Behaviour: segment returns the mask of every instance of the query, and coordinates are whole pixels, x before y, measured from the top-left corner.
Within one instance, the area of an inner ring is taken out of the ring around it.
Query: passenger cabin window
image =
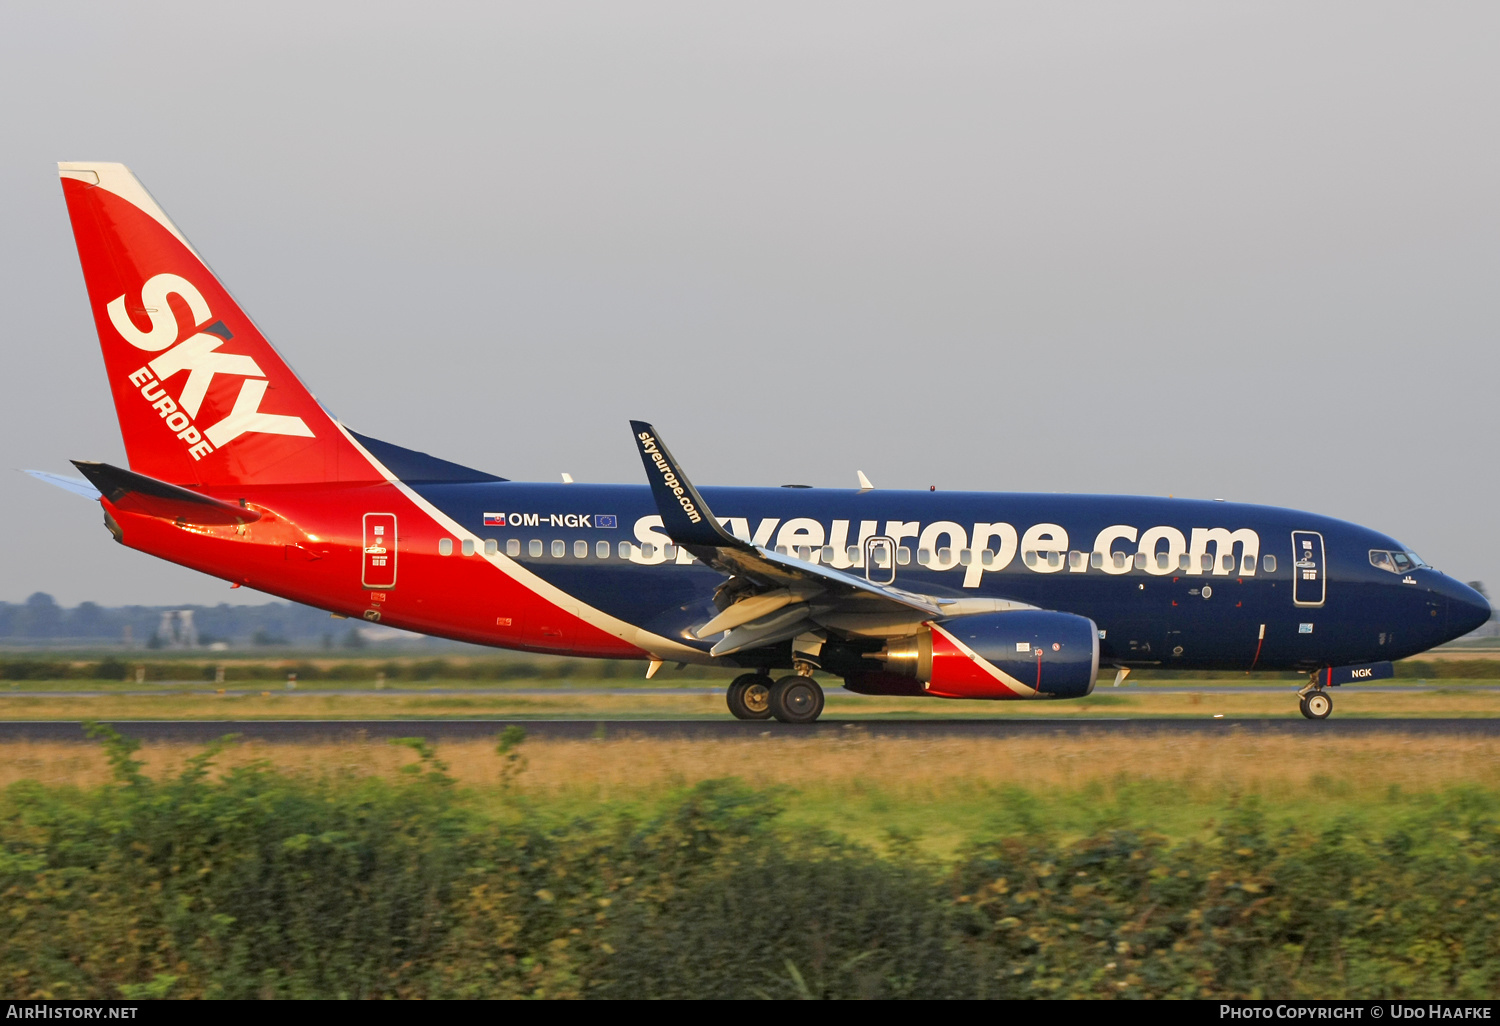
[[[609,558],[610,552],[610,545],[608,541],[601,540],[596,543],[595,549],[597,558],[601,559],[605,559]]]
[[[1186,554],[1181,554],[1179,557],[1179,570],[1186,571],[1191,568],[1191,557]]]
[[[587,558],[589,549],[588,541],[581,539],[576,539],[573,548],[575,558],[582,559]]]
[[[1166,570],[1170,568],[1170,554],[1165,552],[1156,553],[1156,562],[1158,570]]]
[[[475,550],[474,539],[466,538],[461,541],[461,548],[463,556],[472,556]]]
[[[1047,562],[1049,567],[1060,567],[1062,560],[1062,554],[1056,550],[1047,552]]]
[[[1242,567],[1241,572],[1247,575],[1255,573],[1255,560],[1253,556],[1247,554],[1242,557]]]
[[[498,543],[496,539],[485,539],[484,546],[484,551],[486,556],[493,556],[498,554]]]
[[[951,548],[945,547],[937,550],[937,562],[943,565],[951,565],[953,561],[953,556]]]
[[[1212,569],[1212,556],[1205,552],[1200,555],[1200,569],[1203,571],[1208,571]]]
[[[521,552],[521,545],[519,539],[507,539],[506,546],[506,552],[509,557],[519,557]]]
[[[995,555],[994,550],[984,549],[980,554],[981,565],[988,567],[994,565]]]
[[[445,556],[451,555],[453,547],[452,538],[441,538],[438,543],[438,550],[440,555]]]
[[[1135,553],[1134,562],[1135,569],[1143,570],[1147,568],[1147,556],[1143,553]]]
[[[1068,557],[1069,568],[1074,570],[1082,568],[1084,563],[1083,552],[1074,550],[1069,552]]]
[[[541,540],[533,539],[528,542],[528,552],[530,557],[537,558],[543,556],[543,544]]]
[[[640,551],[642,558],[648,560],[654,558],[656,549],[653,543],[642,543],[640,547]]]
[[[846,556],[851,566],[858,566],[860,563],[860,547],[856,545],[852,545],[847,547]]]
[[[566,552],[566,543],[559,539],[554,539],[551,543],[550,550],[553,558],[561,558],[565,556]]]
[[[823,562],[831,564],[835,560],[836,549],[832,546],[823,546],[821,552],[821,558]]]
[[[1262,559],[1262,568],[1267,573],[1273,573],[1276,571],[1277,561],[1275,556],[1267,554]]]
[[[620,541],[617,546],[617,553],[619,558],[627,560],[631,558],[631,554],[632,544],[627,541]]]
[[[1113,566],[1117,569],[1124,569],[1126,566],[1127,554],[1122,552],[1112,552],[1112,558]]]
[[[1235,565],[1235,559],[1232,553],[1226,553],[1221,558],[1221,565],[1226,572],[1232,572]]]
[[[917,561],[919,565],[925,566],[930,564],[931,560],[931,554],[930,550],[923,548],[918,548]]]
[[[675,559],[677,554],[677,545],[669,543],[662,547],[662,553],[665,559],[670,560]]]
[[[909,547],[902,546],[897,548],[897,563],[900,565],[908,565],[911,561],[911,551]]]
[[[1096,569],[1102,569],[1104,565],[1104,554],[1098,550],[1091,553],[1090,560],[1091,566]]]
[[[1023,560],[1026,566],[1034,568],[1037,564],[1037,553],[1033,550],[1026,550],[1023,555]]]
[[[972,564],[973,560],[973,553],[971,549],[967,548],[960,550],[958,557],[960,565],[967,566]]]

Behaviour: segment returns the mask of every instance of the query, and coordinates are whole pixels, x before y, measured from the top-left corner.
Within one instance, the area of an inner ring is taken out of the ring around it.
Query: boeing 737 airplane
[[[647,486],[520,483],[381,441],[343,425],[316,401],[130,171],[119,163],[63,163],[58,166],[130,468],[77,460],[85,480],[37,474],[97,499],[116,542],[208,574],[345,616],[482,645],[575,656],[649,661],[648,677],[666,661],[745,668],[726,693],[735,717],[809,723],[824,709],[819,673],[858,693],[960,699],[1062,699],[1089,695],[1102,668],[1306,672],[1299,708],[1311,720],[1330,715],[1330,687],[1392,676],[1391,663],[1472,631],[1491,616],[1483,596],[1432,568],[1392,537],[1343,521],[1294,510],[1214,501],[1099,495],[919,492],[859,489],[695,487],[651,423],[631,423]]]

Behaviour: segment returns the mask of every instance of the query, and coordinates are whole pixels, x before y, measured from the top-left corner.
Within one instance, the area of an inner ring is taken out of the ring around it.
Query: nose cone
[[[1475,630],[1490,620],[1492,613],[1491,607],[1485,597],[1475,590],[1455,580],[1444,578],[1440,590],[1447,600],[1448,608],[1447,624],[1450,640],[1463,636]]]

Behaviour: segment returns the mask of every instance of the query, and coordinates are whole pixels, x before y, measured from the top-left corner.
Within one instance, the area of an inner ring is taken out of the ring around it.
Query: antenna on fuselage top
[[[867,492],[874,489],[873,485],[862,470],[857,470],[858,479],[860,486],[859,493]]]
[[[562,472],[561,476],[562,480],[562,483],[569,484],[574,483],[573,477],[568,472]]]

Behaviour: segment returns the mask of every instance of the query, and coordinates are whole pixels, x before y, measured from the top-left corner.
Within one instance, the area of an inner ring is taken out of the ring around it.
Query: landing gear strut
[[[747,673],[736,678],[729,686],[726,697],[729,710],[736,718],[744,720],[763,720],[771,718],[770,694],[774,685],[770,677],[760,673]]]
[[[1333,708],[1332,696],[1319,684],[1316,673],[1312,680],[1298,692],[1300,710],[1302,715],[1311,720],[1323,720],[1328,718]]]

